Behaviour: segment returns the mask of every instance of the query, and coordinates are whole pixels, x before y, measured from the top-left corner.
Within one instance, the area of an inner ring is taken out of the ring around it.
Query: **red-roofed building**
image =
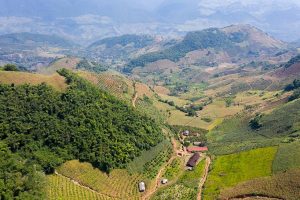
[[[187,147],[187,151],[191,153],[196,152],[203,152],[208,151],[208,148],[206,147],[201,147],[194,146],[190,147]]]

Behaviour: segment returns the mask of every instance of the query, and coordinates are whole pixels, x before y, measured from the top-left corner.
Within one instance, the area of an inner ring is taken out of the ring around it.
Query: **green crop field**
[[[115,198],[112,198],[108,196],[97,193],[86,188],[80,186],[74,183],[70,180],[69,179],[62,176],[54,175],[51,175],[47,176],[47,199],[50,200],[115,200]]]
[[[280,145],[273,164],[273,172],[275,173],[285,171],[289,169],[298,168],[300,168],[300,141],[296,141],[296,142],[285,144],[280,144]]]
[[[168,179],[170,181],[174,180],[179,174],[182,169],[183,164],[182,159],[178,158],[177,158],[175,159],[174,159],[170,165],[166,167],[166,169],[164,173],[163,177]]]
[[[204,195],[205,199],[216,199],[222,189],[233,186],[241,182],[249,180],[260,177],[269,176],[272,174],[272,163],[274,159],[277,149],[276,147],[267,147],[239,153],[228,155],[220,156],[213,162],[212,169],[209,174],[207,181],[205,185]]]
[[[151,200],[189,200],[195,199],[195,197],[197,194],[194,190],[190,188],[180,184],[176,184],[171,186],[156,194]]]

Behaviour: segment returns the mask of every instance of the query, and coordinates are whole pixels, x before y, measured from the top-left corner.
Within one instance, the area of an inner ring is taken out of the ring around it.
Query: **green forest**
[[[135,111],[132,107],[110,95],[102,91],[77,75],[67,70],[63,69],[59,71],[60,75],[64,76],[69,86],[67,90],[62,93],[57,92],[52,88],[44,83],[36,86],[26,85],[17,86],[13,85],[0,85],[0,131],[1,144],[7,147],[7,151],[12,152],[12,156],[16,155],[25,162],[28,161],[38,169],[40,167],[47,173],[53,173],[55,168],[66,160],[77,159],[91,163],[96,167],[107,172],[114,168],[121,168],[136,157],[140,155],[142,151],[147,150],[161,142],[163,138],[160,127],[151,119]],[[2,185],[10,184],[0,182]],[[23,172],[20,172],[20,176],[23,176]],[[19,171],[18,167],[14,170]],[[16,194],[12,191],[12,195]]]

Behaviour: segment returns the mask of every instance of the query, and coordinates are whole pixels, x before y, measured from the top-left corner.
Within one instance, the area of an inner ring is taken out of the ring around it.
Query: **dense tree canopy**
[[[45,183],[44,174],[38,171],[37,166],[23,159],[17,154],[12,154],[4,142],[0,142],[0,199],[7,200],[15,199],[20,200],[38,200],[44,198],[44,187]]]
[[[56,92],[50,87],[45,84],[34,86],[26,85],[18,86],[0,85],[0,139],[9,146],[12,152],[20,154],[24,158],[32,160],[43,167],[46,172],[51,173],[56,166],[69,159],[78,159],[90,162],[100,169],[107,171],[116,167],[123,167],[136,156],[140,155],[141,151],[146,150],[160,142],[163,137],[161,133],[160,128],[154,121],[143,115],[137,112],[130,106],[118,100],[112,96],[98,89],[88,82],[67,70],[63,69],[59,73],[65,77],[69,87],[65,92],[61,93]]]

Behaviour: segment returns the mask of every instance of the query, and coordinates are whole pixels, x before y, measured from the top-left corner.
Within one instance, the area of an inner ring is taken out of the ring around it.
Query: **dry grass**
[[[164,100],[172,101],[176,104],[174,105],[183,106],[187,104],[190,103],[190,102],[181,98],[175,96],[171,96],[162,94],[158,95]]]
[[[170,92],[171,91],[167,88],[162,86],[155,86],[154,89],[154,91],[158,94],[168,95]]]
[[[38,70],[39,73],[46,74],[51,74],[56,73],[56,71],[63,68],[70,69],[76,69],[77,64],[80,62],[80,59],[75,57],[65,57],[60,59],[59,59],[51,64],[47,67],[43,67],[39,69]]]
[[[234,106],[226,107],[225,102],[222,100],[218,99],[213,102],[214,103],[207,105],[209,106],[204,107],[204,109],[197,114],[202,117],[208,117],[215,120],[215,119],[229,117],[227,116],[232,116],[243,110],[244,107],[242,106]]]
[[[74,161],[69,161],[65,163],[60,167],[57,170],[59,173],[74,180],[75,180],[81,184],[91,188],[96,191],[100,192],[100,193],[111,197],[125,199],[139,199],[142,195],[138,192],[138,188],[137,186],[139,182],[143,180],[141,175],[137,174],[130,175],[126,170],[122,170],[118,169],[114,170],[108,175],[95,168],[89,163],[81,163],[76,160],[72,160]]]
[[[171,125],[175,125],[190,126],[200,128],[207,129],[210,124],[200,119],[202,118],[198,117],[192,117],[186,116],[186,113],[184,113],[178,110],[171,110],[171,115],[168,119],[167,122]]]
[[[36,85],[40,84],[44,82],[57,90],[62,91],[67,88],[64,77],[61,76],[56,73],[52,75],[45,75],[29,73],[21,72],[11,72],[1,71],[0,74],[0,83],[7,84],[11,84],[13,83],[17,85],[28,84]]]
[[[146,85],[142,83],[137,82],[135,85],[135,90],[139,98],[143,98],[144,95],[148,96],[150,98],[154,96],[154,94],[152,90]]]

